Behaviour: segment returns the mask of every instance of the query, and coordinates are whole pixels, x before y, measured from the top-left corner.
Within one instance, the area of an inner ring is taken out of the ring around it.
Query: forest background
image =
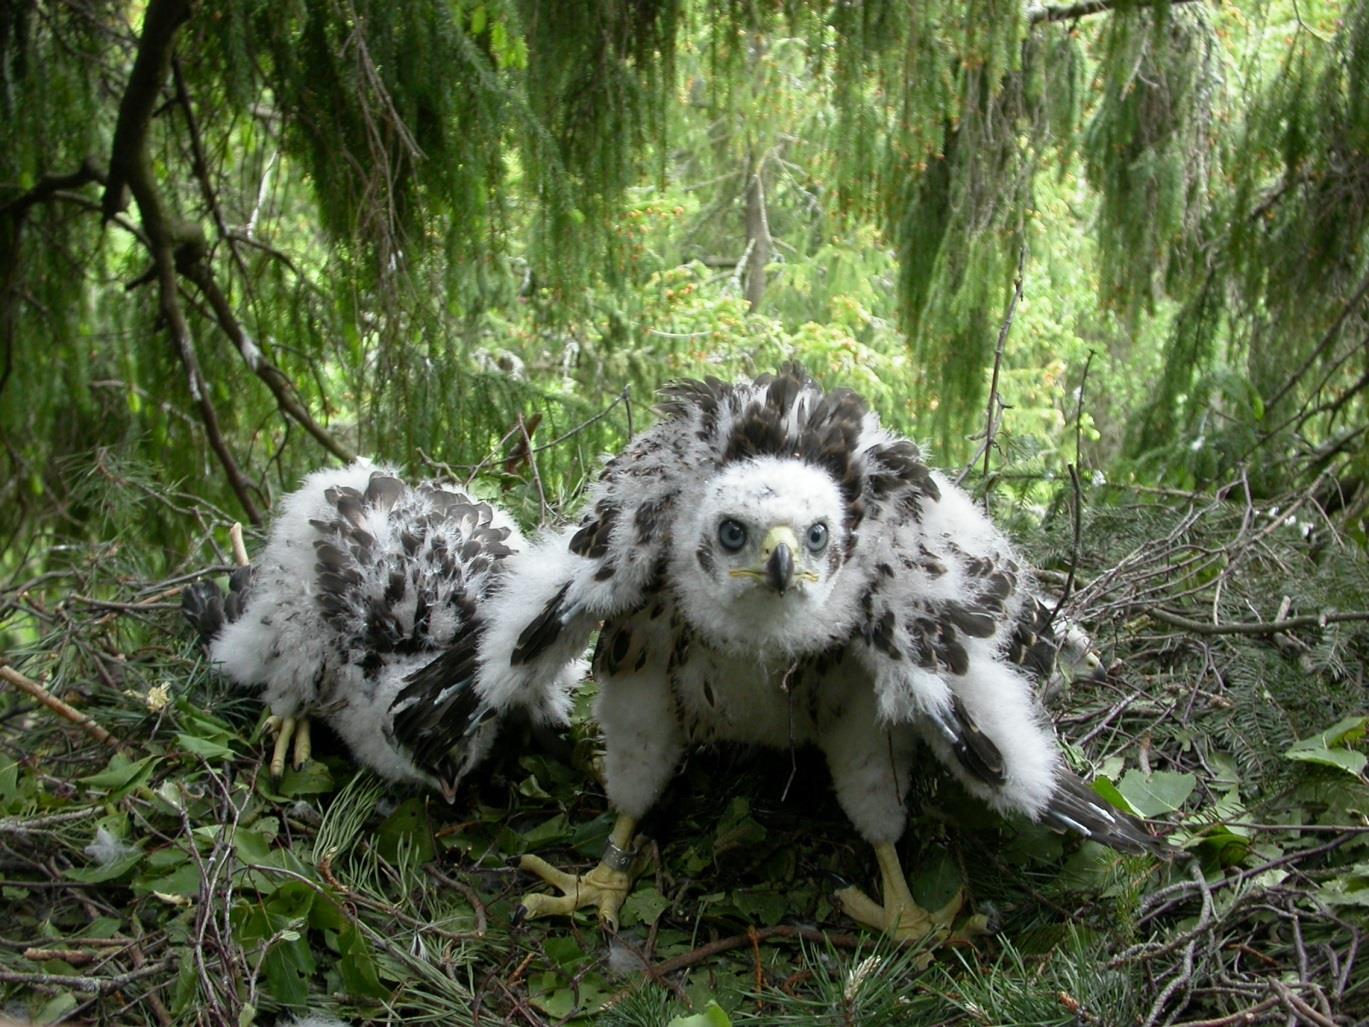
[[[20,0],[0,8],[0,671],[0,983],[13,1012],[38,1022],[241,1023],[313,1007],[358,1021],[708,1023],[1353,1023],[1369,1014],[1369,984],[1358,955],[1369,897],[1365,784],[1369,335],[1369,4],[1316,0],[914,3],[689,0],[310,2]],[[533,847],[592,859],[608,826],[584,760],[594,725],[576,725],[577,756],[516,751],[455,809],[381,787],[335,754],[276,784],[260,773],[258,705],[222,686],[176,620],[179,587],[229,567],[226,524],[256,526],[307,470],[361,453],[466,482],[531,526],[568,520],[602,459],[651,417],[652,390],[675,376],[749,376],[794,357],[827,386],[849,385],[978,493],[1100,646],[1108,674],[1046,698],[1074,759],[1114,801],[1164,822],[1181,857],[1162,867],[994,820],[939,781],[925,783],[906,847],[925,895],[966,885],[996,933],[930,963],[855,935],[830,906],[832,880],[871,874],[858,848],[813,843],[844,836],[840,812],[781,801],[782,770],[758,754],[726,754],[728,775],[686,766],[655,859],[611,947],[588,924],[509,929],[506,914],[524,886],[508,863]]]

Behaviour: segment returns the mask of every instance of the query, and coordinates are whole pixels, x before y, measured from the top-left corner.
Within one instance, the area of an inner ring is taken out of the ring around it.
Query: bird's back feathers
[[[185,592],[185,615],[208,641],[210,655],[238,684],[259,689],[274,714],[322,716],[347,743],[354,756],[389,778],[424,782],[446,790],[489,749],[495,724],[476,721],[481,705],[473,671],[484,627],[482,608],[496,590],[507,559],[526,545],[514,522],[501,511],[452,487],[429,483],[410,486],[388,469],[361,463],[314,473],[281,503],[266,546],[250,572],[238,572],[226,599],[206,581]]]

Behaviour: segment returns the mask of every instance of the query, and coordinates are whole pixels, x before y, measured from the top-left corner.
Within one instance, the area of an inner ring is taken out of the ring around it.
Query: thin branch
[[[1192,1020],[1175,1023],[1171,1027],[1242,1027],[1261,1022],[1266,1019],[1260,1015],[1280,1003],[1280,998],[1270,997],[1248,1008],[1232,1014],[1214,1019]]]
[[[649,973],[654,977],[660,977],[694,965],[724,952],[752,945],[771,938],[792,939],[824,943],[843,948],[859,948],[862,943],[860,939],[850,934],[828,932],[809,927],[780,925],[751,930],[745,933],[716,940],[688,952],[664,961],[650,968]]]
[[[264,382],[275,398],[281,412],[295,420],[329,452],[344,462],[350,463],[356,459],[356,454],[317,423],[297,396],[297,388],[281,370],[265,357],[261,349],[245,332],[209,269],[201,251],[188,247],[177,250],[177,266],[181,274],[196,285],[208,302],[221,329],[237,349],[248,368]]]
[[[990,502],[989,483],[990,462],[993,446],[996,419],[995,414],[998,401],[998,386],[1006,339],[1013,321],[1016,307],[1023,293],[1025,254],[1025,243],[1019,249],[1014,291],[998,334],[987,406],[983,475],[985,491],[983,499],[985,510],[989,511]]]
[[[1336,340],[1345,322],[1369,293],[1369,274],[1358,287],[1355,293],[1348,299],[1335,319],[1303,363],[1289,378],[1273,397],[1264,402],[1266,410],[1273,410],[1282,398],[1295,387],[1297,383],[1324,353]]]
[[[1073,495],[1073,517],[1071,559],[1063,590],[1047,622],[1047,627],[1053,624],[1072,592],[1079,559],[1082,533],[1082,490],[1078,468],[1081,464],[1082,436],[1082,417],[1088,373],[1095,352],[1090,349],[1082,374],[1078,395],[1075,423],[1075,439],[1076,447],[1075,462],[1068,466]]]
[[[30,679],[10,666],[0,665],[0,679],[33,698],[61,717],[74,724],[103,744],[122,751],[126,748],[121,742],[88,716],[52,694],[40,684]]]
[[[197,181],[220,237],[229,242],[229,248],[244,274],[246,268],[231,242],[225,219],[210,179],[208,162],[198,125],[183,74],[179,59],[173,54],[171,61],[171,71],[177,102],[182,109],[185,118],[191,150],[191,162],[192,172]]]
[[[1038,24],[1072,20],[1110,11],[1119,5],[1120,0],[1081,0],[1078,2],[1063,6],[1052,6],[1040,5],[1029,7],[1026,12],[1027,24],[1034,27]],[[1168,0],[1169,5],[1193,2],[1200,2],[1200,0]],[[1155,6],[1166,0],[1152,0],[1147,6]]]
[[[146,150],[148,124],[169,68],[174,35],[191,14],[189,0],[151,0],[146,10],[139,48],[120,107],[111,149],[111,162],[102,209],[106,221],[116,216],[127,204],[125,192],[131,192],[139,209],[160,292],[160,312],[186,374],[189,391],[200,412],[208,440],[245,512],[254,524],[262,523],[262,515],[252,495],[252,485],[241,471],[221,431],[218,416],[196,354],[193,337],[177,297],[177,251],[203,249],[204,241],[195,226],[175,225],[156,186]]]
[[[45,175],[29,190],[0,207],[0,217],[23,217],[31,207],[56,197],[59,193],[94,182],[104,182],[106,177],[91,158],[87,157],[76,171],[62,175]]]
[[[1260,635],[1273,634],[1295,628],[1312,627],[1322,627],[1334,623],[1357,622],[1369,621],[1369,611],[1334,612],[1312,615],[1306,615],[1268,622],[1240,622],[1221,624],[1193,620],[1158,607],[1152,607],[1145,611],[1154,619],[1199,635]]]
[[[0,971],[0,982],[22,984],[40,988],[59,990],[64,989],[83,992],[105,994],[116,991],[141,978],[155,974],[165,973],[172,965],[171,960],[162,960],[155,963],[146,964],[130,972],[110,977],[99,977],[86,974],[72,975]]]

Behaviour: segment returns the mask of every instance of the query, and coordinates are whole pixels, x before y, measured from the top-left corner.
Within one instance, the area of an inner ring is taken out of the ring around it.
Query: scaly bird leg
[[[953,935],[950,929],[964,901],[963,894],[959,892],[941,909],[931,912],[921,909],[913,899],[894,846],[888,842],[873,846],[881,873],[882,907],[853,885],[837,892],[837,897],[845,913],[854,920],[885,933],[902,943],[926,942],[929,947],[973,933],[982,933],[982,918],[976,917]]]
[[[578,909],[590,906],[597,907],[599,922],[613,932],[617,930],[619,911],[626,897],[632,880],[628,872],[634,855],[629,848],[637,820],[624,814],[618,817],[600,863],[586,875],[578,876],[560,871],[538,856],[525,853],[520,862],[520,868],[534,874],[563,893],[559,896],[531,893],[524,895],[516,915],[517,919],[532,919],[552,915],[568,915]]]
[[[311,731],[308,717],[279,716],[273,714],[267,718],[266,727],[273,734],[275,739],[269,771],[274,779],[283,775],[286,762],[286,755],[293,739],[293,757],[291,764],[294,769],[298,769],[311,757]]]

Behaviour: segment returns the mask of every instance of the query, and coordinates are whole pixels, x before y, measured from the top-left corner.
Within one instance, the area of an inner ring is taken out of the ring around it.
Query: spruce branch
[[[1295,628],[1308,627],[1324,627],[1328,624],[1369,621],[1369,611],[1331,612],[1313,615],[1306,615],[1266,622],[1240,622],[1220,624],[1194,620],[1160,607],[1153,607],[1146,611],[1151,617],[1162,622],[1198,635],[1260,635],[1273,634]]]
[[[195,350],[193,337],[177,295],[177,250],[182,248],[203,249],[204,239],[197,227],[174,223],[155,182],[147,153],[147,134],[154,107],[170,65],[172,45],[178,28],[191,16],[189,0],[152,0],[147,8],[137,54],[120,107],[112,144],[110,166],[102,208],[106,220],[112,219],[126,207],[126,192],[131,192],[140,212],[160,296],[160,312],[186,375],[189,392],[198,409],[208,440],[224,471],[234,492],[253,525],[262,523],[262,515],[252,495],[253,486],[240,469],[222,433],[217,412]]]
[[[104,182],[106,177],[96,164],[93,158],[87,157],[75,171],[65,174],[51,174],[43,176],[33,187],[14,199],[0,206],[0,217],[22,218],[31,207],[58,197],[62,193],[68,190],[79,188],[92,182]]]
[[[1034,5],[1027,8],[1026,17],[1029,26],[1035,26],[1039,24],[1073,20],[1110,11],[1119,6],[1119,0],[1081,0],[1073,4],[1056,6],[1044,5]],[[1146,6],[1159,6],[1162,2],[1169,6],[1193,2],[1201,2],[1201,0],[1151,0]]]

